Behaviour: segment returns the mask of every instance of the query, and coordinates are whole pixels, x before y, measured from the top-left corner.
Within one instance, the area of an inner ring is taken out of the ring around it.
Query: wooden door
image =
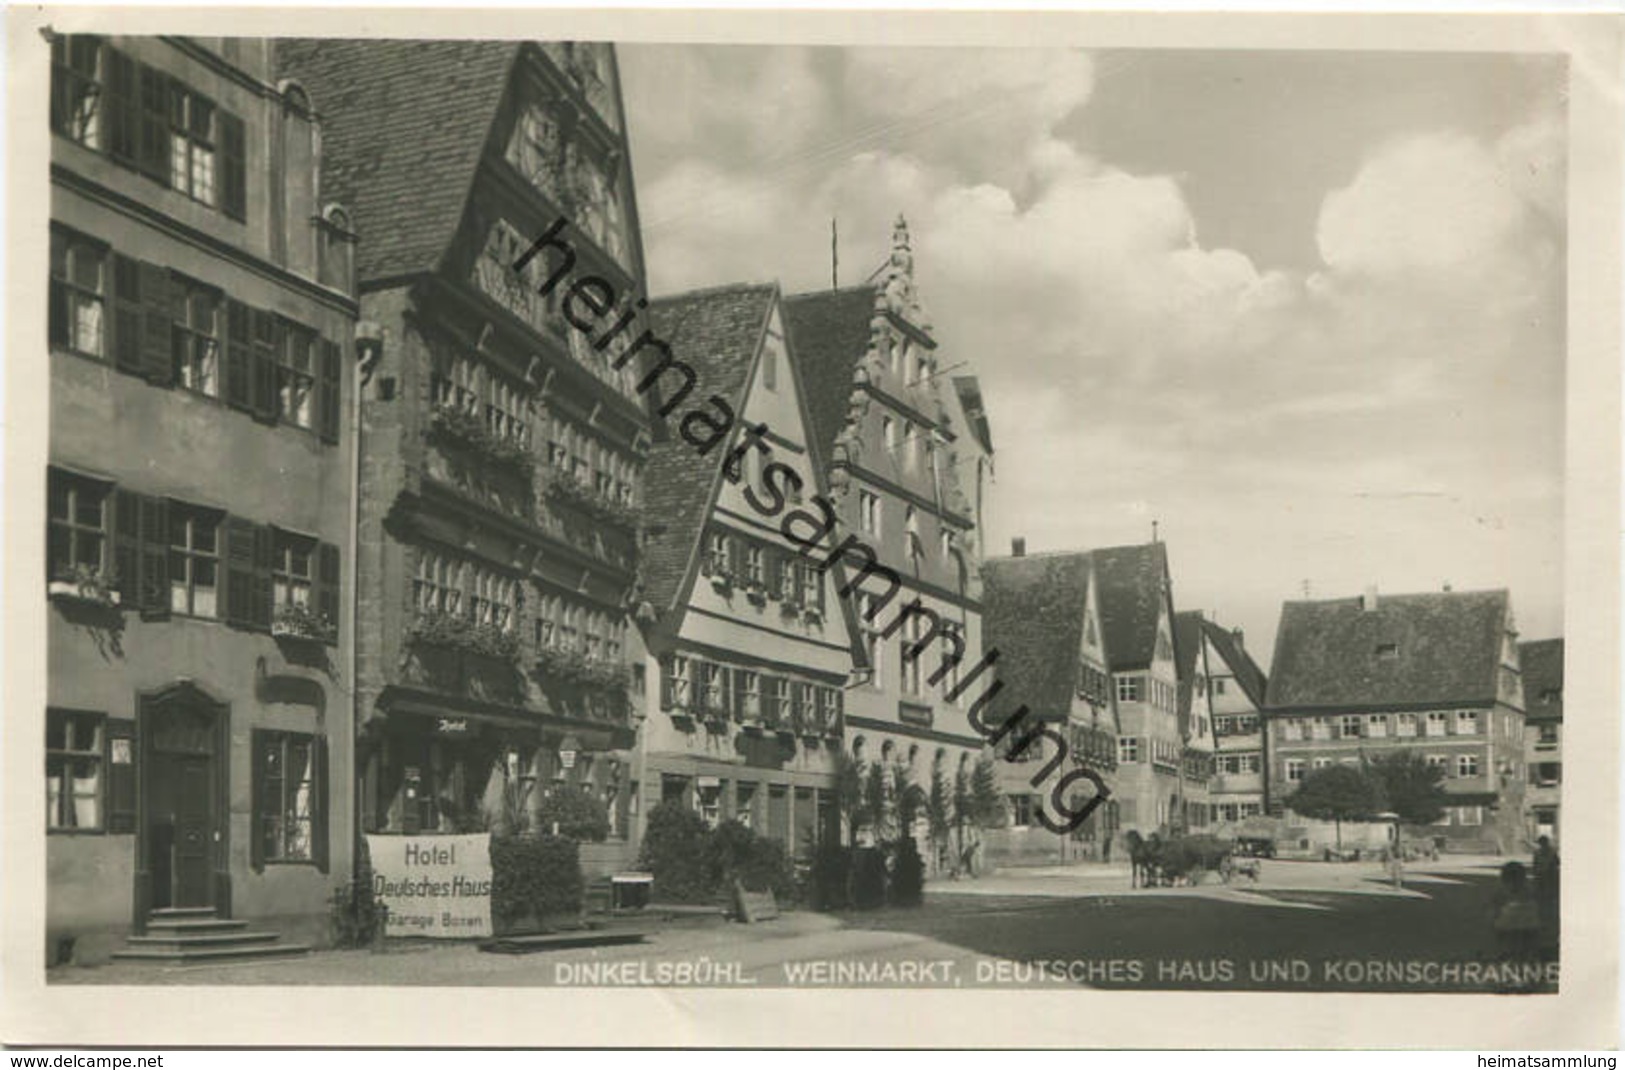
[[[189,755],[180,757],[175,762],[177,778],[175,784],[173,895],[172,902],[176,907],[201,907],[213,905],[213,836],[214,832],[212,762],[209,757]]]

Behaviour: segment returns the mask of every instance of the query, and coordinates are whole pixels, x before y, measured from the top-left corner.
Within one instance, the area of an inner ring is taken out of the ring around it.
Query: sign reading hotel
[[[488,833],[456,836],[366,836],[374,874],[374,898],[388,907],[386,935],[440,938],[489,937],[492,933],[490,903],[492,880]]]

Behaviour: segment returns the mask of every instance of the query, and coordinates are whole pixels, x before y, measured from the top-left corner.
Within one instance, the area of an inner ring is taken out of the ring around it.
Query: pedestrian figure
[[[1548,836],[1539,837],[1533,859],[1534,891],[1541,927],[1549,932],[1557,931],[1560,908],[1560,859]]]
[[[1511,861],[1502,867],[1494,902],[1493,924],[1500,959],[1514,961],[1533,959],[1540,930],[1540,919],[1526,869],[1521,862]]]

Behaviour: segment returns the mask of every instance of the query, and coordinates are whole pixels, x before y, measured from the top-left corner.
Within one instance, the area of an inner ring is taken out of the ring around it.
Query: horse
[[[1123,837],[1131,859],[1131,887],[1150,887],[1160,882],[1160,857],[1161,844],[1155,833],[1148,840],[1141,837],[1137,830],[1129,830]]]

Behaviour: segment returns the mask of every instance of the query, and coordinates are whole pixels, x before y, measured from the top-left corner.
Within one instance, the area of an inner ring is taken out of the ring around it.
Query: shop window
[[[103,739],[104,718],[100,713],[48,710],[47,715],[46,752],[47,829],[53,831],[101,831],[103,827],[104,748]]]
[[[218,541],[220,513],[175,503],[169,509],[169,538],[168,572],[170,587],[170,611],[177,614],[211,618],[219,616],[218,590],[219,552]]]
[[[322,811],[324,796],[323,773],[325,741],[306,734],[254,730],[252,743],[254,779],[253,794],[254,864],[320,862],[320,846],[325,840]]]
[[[88,356],[100,358],[107,356],[105,323],[109,252],[104,243],[53,227],[50,239],[49,343]]]

